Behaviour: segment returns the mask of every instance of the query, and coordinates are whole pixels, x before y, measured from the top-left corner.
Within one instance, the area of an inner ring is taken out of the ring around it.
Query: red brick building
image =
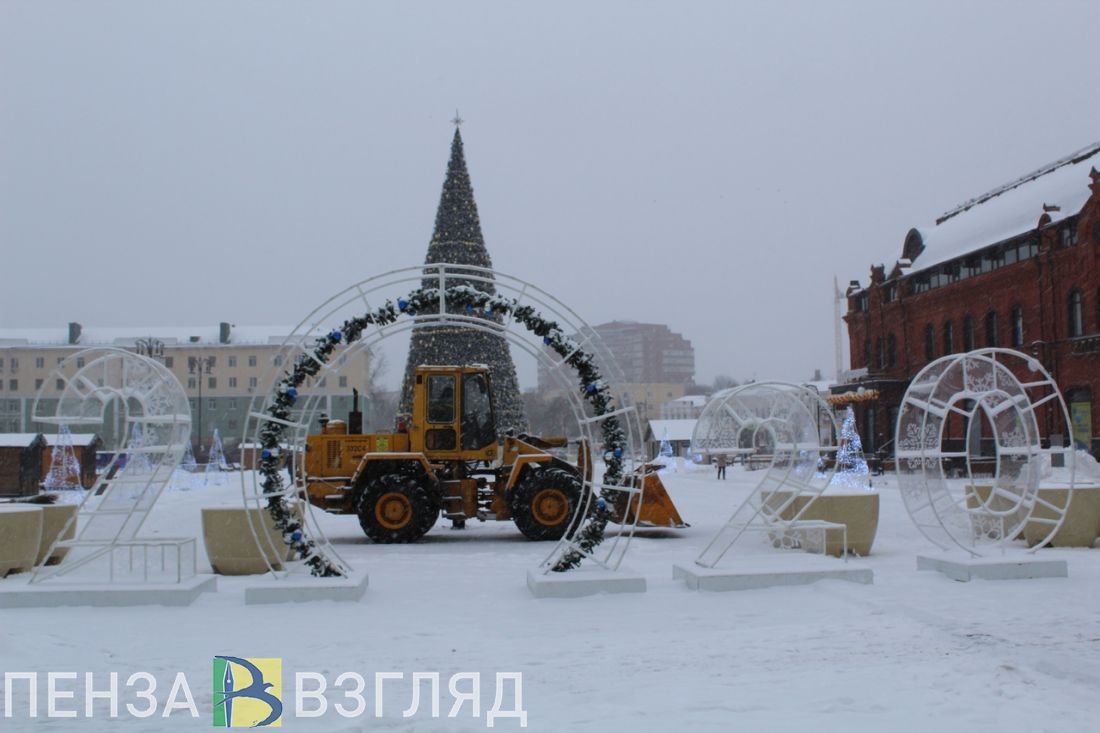
[[[1100,425],[1100,149],[1097,143],[967,202],[938,218],[933,226],[910,229],[895,264],[872,266],[867,287],[854,280],[847,292],[852,382],[836,387],[839,393],[861,387],[880,390],[880,399],[860,404],[857,417],[867,450],[891,449],[898,406],[911,379],[929,362],[944,355],[989,346],[1009,347],[1037,356],[1060,387],[1073,414],[1075,438],[1097,454],[1100,444],[1095,427]]]

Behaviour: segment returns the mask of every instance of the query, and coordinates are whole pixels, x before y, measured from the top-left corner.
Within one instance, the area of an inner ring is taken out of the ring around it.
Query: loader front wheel
[[[361,526],[368,537],[378,543],[404,543],[416,541],[434,525],[438,512],[431,500],[429,494],[417,477],[405,474],[386,474],[371,480],[360,499],[358,513]]]
[[[558,540],[564,535],[581,500],[581,483],[578,477],[565,470],[557,468],[530,469],[516,486],[512,504],[513,518],[518,529],[528,538],[534,540]]]

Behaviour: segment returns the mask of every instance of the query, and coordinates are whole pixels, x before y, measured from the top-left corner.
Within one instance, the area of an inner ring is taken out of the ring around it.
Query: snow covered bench
[[[800,494],[780,511],[779,518],[790,522],[797,514],[799,522],[820,522],[846,526],[847,530],[843,536],[838,533],[827,533],[825,537],[825,553],[835,556],[841,556],[846,544],[848,552],[861,556],[869,555],[877,532],[880,502],[878,492],[870,491],[853,492],[829,492],[814,498],[808,494]],[[776,492],[769,503],[779,507],[790,497],[788,492]]]
[[[42,536],[43,515],[42,506],[25,504],[0,505],[0,579],[12,572],[30,572],[34,567]]]
[[[254,507],[248,509],[253,518],[251,525],[245,507],[210,507],[202,509],[203,540],[210,563],[215,572],[224,575],[247,575],[268,573],[270,569],[280,570],[283,562],[293,558],[292,551],[285,544],[268,512],[262,509]],[[252,526],[260,533],[258,545]],[[266,530],[266,537],[261,533]]]
[[[1074,487],[1072,497],[1063,523],[1048,544],[1055,547],[1092,547],[1100,533],[1100,486]],[[1040,503],[1036,504],[1032,517],[1051,519],[1056,518],[1054,513],[1041,503],[1044,500],[1056,506],[1062,506],[1065,501],[1066,488],[1050,488],[1040,487],[1039,492]],[[1050,525],[1029,521],[1025,526],[1024,535],[1029,547],[1037,544],[1049,533]]]
[[[78,508],[77,504],[55,504],[42,506],[42,527],[39,546],[35,564],[40,565],[47,560],[46,556],[54,542],[60,538],[68,540],[75,538],[76,528],[76,521],[68,524],[70,519],[76,515]],[[68,548],[61,547],[56,549],[48,559],[50,565],[58,563],[68,554]],[[64,530],[64,537],[59,537]]]

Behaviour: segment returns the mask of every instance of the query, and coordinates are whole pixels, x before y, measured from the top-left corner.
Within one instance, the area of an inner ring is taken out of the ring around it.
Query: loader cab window
[[[428,377],[427,391],[428,393],[427,420],[432,423],[453,423],[455,416],[455,378],[450,375],[433,375]]]
[[[476,450],[486,447],[495,441],[496,437],[489,386],[485,374],[468,374],[463,376],[462,411],[462,434],[461,441],[463,450]]]

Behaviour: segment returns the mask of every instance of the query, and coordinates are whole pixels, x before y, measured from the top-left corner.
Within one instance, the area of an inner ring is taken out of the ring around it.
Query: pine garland
[[[484,292],[465,284],[446,288],[446,300],[463,308],[466,314],[487,317],[510,316],[536,335],[576,371],[582,395],[592,406],[597,417],[613,411],[612,398],[592,356],[566,337],[557,323],[543,318],[529,305],[519,305],[517,300]],[[289,422],[299,389],[307,380],[317,374],[341,342],[355,343],[370,325],[382,327],[392,324],[403,314],[411,317],[439,302],[439,288],[423,287],[396,302],[388,301],[374,312],[348,319],[337,329],[315,340],[312,353],[299,355],[277,383],[273,401],[266,411],[271,418]],[[291,512],[282,493],[284,487],[278,455],[286,427],[282,422],[265,421],[260,431],[261,458],[259,468],[263,492],[268,498],[267,509],[283,539],[298,559],[306,562],[314,576],[325,577],[340,576],[344,573],[327,559],[307,535],[299,516]],[[561,572],[574,568],[603,541],[606,526],[613,516],[612,508],[620,493],[612,487],[623,485],[622,457],[627,440],[617,418],[612,415],[601,421],[606,469],[595,511],[575,535],[574,546],[557,561],[551,570]]]

